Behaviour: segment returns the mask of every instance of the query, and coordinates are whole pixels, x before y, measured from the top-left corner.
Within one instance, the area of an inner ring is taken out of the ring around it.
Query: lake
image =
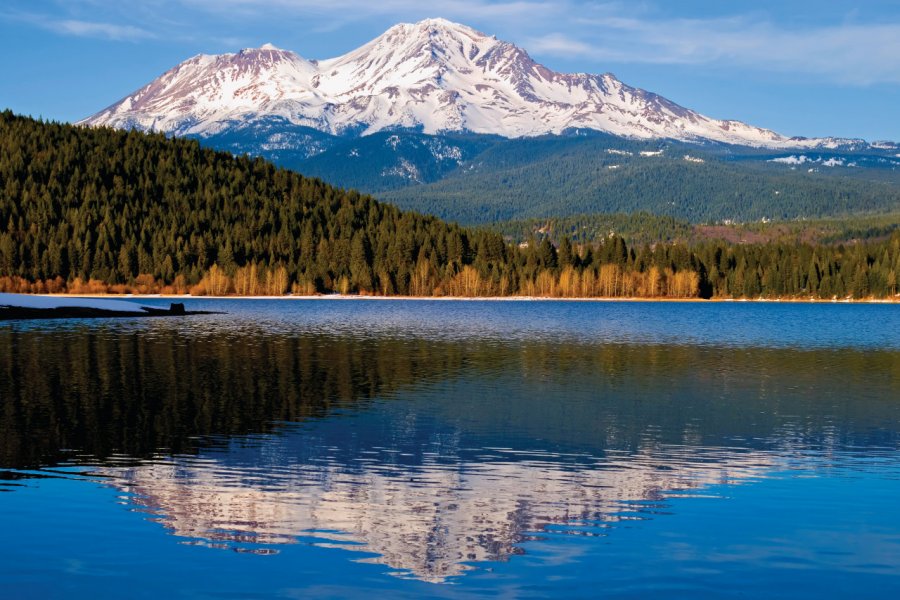
[[[0,324],[0,594],[4,598],[327,598],[386,597],[745,598],[900,597],[900,306],[847,304],[192,299],[187,308],[228,313],[185,318],[29,321]]]

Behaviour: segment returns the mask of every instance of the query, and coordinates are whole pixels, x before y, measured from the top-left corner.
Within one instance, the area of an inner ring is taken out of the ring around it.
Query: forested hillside
[[[659,147],[594,135],[586,137],[563,137],[529,140],[511,140],[495,145],[445,177],[434,182],[379,192],[379,196],[405,208],[409,208],[468,224],[597,213],[645,211],[695,222],[781,220],[896,212],[900,207],[900,171],[893,161],[884,168],[825,166],[819,163],[804,163],[800,166],[768,162],[768,157],[736,158],[721,148],[704,149],[676,143],[663,143]]]
[[[305,128],[292,128],[270,144],[257,136],[285,127],[264,122],[203,138],[200,144],[237,153],[259,154],[278,164],[341,186],[361,190],[406,208],[466,224],[602,213],[645,211],[697,223],[826,218],[881,214],[900,210],[900,159],[894,150],[865,147],[842,147],[829,150],[779,151],[720,145],[699,145],[666,140],[632,140],[595,132],[572,132],[562,135],[515,139],[469,134],[428,135],[408,130],[385,131],[362,137],[337,137]]]
[[[833,244],[851,244],[883,240],[900,229],[900,213],[842,218],[802,219],[787,221],[764,221],[707,225],[697,224],[667,216],[659,216],[644,212],[633,213],[589,214],[491,223],[485,227],[499,232],[512,242],[525,242],[531,237],[548,237],[557,245],[566,235],[575,243],[594,244],[613,234],[621,236],[631,245],[663,243],[683,243],[692,244],[714,240],[743,244],[780,242],[787,243]]]
[[[482,227],[500,232],[507,239],[517,243],[527,242],[532,238],[548,237],[557,247],[564,237],[569,237],[574,244],[596,244],[613,235],[622,236],[629,245],[649,244],[693,241],[694,228],[689,222],[666,216],[657,216],[646,212],[622,213],[607,214],[587,214],[559,217],[539,218],[496,222]]]
[[[199,294],[347,293],[475,296],[506,295],[643,297],[756,296],[880,297],[896,295],[900,258],[900,234],[850,246],[781,243],[734,245],[719,240],[696,245],[677,243],[631,245],[616,234],[588,244],[564,236],[554,245],[547,236],[516,246],[491,229],[467,229],[393,207],[274,166],[268,162],[200,148],[198,142],[152,134],[76,127],[18,117],[7,111],[0,115],[0,292],[189,292]]]
[[[482,248],[491,248],[491,264],[505,258],[506,247],[500,235],[485,232],[471,233],[431,218],[398,210],[352,191],[346,192],[275,166],[261,159],[236,158],[225,153],[200,148],[198,142],[156,135],[35,122],[6,112],[0,121],[2,199],[0,206],[0,274],[32,280],[96,281],[111,285],[140,281],[215,293],[229,291],[282,293],[294,287],[307,292],[357,289],[387,293],[409,292],[410,273],[420,254],[441,266],[461,266],[470,257],[487,256]]]

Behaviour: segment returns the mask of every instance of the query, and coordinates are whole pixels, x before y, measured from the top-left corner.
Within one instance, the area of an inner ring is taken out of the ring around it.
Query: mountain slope
[[[772,161],[771,155],[736,155],[719,148],[702,149],[687,144],[629,141],[606,135],[554,136],[499,142],[435,182],[378,190],[379,197],[400,206],[468,224],[582,214],[648,211],[657,215],[668,215],[692,222],[782,220],[896,212],[900,207],[900,159],[878,167],[864,167],[864,160],[882,160],[864,155],[822,159],[820,154],[803,154],[811,158],[800,166]],[[299,169],[326,177],[340,172],[313,169],[313,161],[320,166],[331,153],[326,153],[299,165]]]
[[[710,141],[770,148],[827,147],[856,143],[852,140],[790,138],[736,121],[711,119],[657,95],[622,83],[610,74],[560,74],[539,64],[517,46],[443,19],[430,19],[418,23],[397,25],[366,45],[337,58],[314,62],[270,45],[219,56],[200,55],[187,60],[144,87],[81,123],[208,137],[278,118],[286,126],[303,127],[337,135],[366,134],[395,129],[418,129],[425,133],[466,132],[512,137],[558,134],[571,129],[590,129],[638,139],[665,138],[696,141]],[[284,144],[286,139],[294,150],[306,144],[303,140],[290,141],[281,131],[271,131],[264,143]]]
[[[21,291],[20,280],[49,282],[50,287],[24,287],[39,291],[64,290],[65,282],[95,280],[103,285],[164,285],[183,291],[195,285],[207,286],[203,291],[227,291],[224,277],[235,277],[234,289],[243,294],[249,288],[282,294],[293,286],[298,292],[362,289],[384,293],[409,293],[410,273],[418,256],[431,256],[435,270],[454,274],[480,256],[482,247],[490,249],[495,263],[512,260],[507,256],[511,251],[496,232],[473,232],[440,221],[440,219],[403,212],[352,191],[346,192],[260,160],[200,148],[196,141],[156,135],[46,123],[0,111],[0,291]],[[247,286],[240,292],[242,277]]]
[[[768,151],[717,145],[700,146],[672,141],[634,140],[593,132],[512,139],[464,134],[432,136],[408,132],[384,132],[343,141],[312,157],[274,159],[304,174],[373,194],[403,207],[469,224],[592,213],[648,211],[696,222],[721,221],[739,222],[893,213],[900,209],[900,159],[884,151]]]

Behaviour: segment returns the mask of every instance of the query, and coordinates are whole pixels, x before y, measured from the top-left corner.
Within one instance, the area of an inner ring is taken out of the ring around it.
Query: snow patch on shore
[[[110,300],[90,298],[80,298],[45,296],[22,294],[0,293],[0,307],[11,307],[41,309],[68,308],[88,308],[111,311],[144,313],[144,306],[133,302],[117,300]]]

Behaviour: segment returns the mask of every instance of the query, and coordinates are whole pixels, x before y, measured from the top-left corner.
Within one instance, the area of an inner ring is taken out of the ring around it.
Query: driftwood
[[[203,315],[210,314],[222,314],[210,311],[186,311],[184,303],[172,303],[169,308],[139,307],[142,312],[109,310],[89,307],[66,307],[44,308],[5,306],[0,306],[0,320],[57,319],[112,318],[131,318]]]

